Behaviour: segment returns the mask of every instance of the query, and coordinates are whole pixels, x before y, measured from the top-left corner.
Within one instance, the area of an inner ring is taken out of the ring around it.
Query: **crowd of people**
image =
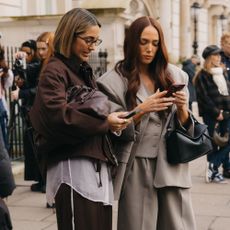
[[[6,153],[9,148],[7,128],[9,114],[4,94],[8,87],[12,87],[10,96],[13,101],[21,100],[20,111],[24,124],[23,136],[25,163],[24,179],[35,181],[31,186],[31,191],[46,193],[48,207],[55,207],[58,229],[99,230],[112,228],[112,207],[114,200],[118,200],[118,230],[147,230],[152,229],[167,230],[169,225],[172,230],[184,229],[197,230],[190,194],[191,180],[188,163],[172,165],[167,162],[165,137],[168,122],[175,112],[174,125],[188,134],[194,125],[192,113],[193,102],[197,101],[200,114],[212,137],[218,124],[220,136],[230,132],[230,33],[223,34],[221,41],[221,48],[215,45],[209,45],[202,52],[202,62],[200,56],[194,55],[183,63],[182,69],[170,63],[162,29],[158,21],[148,16],[141,17],[132,22],[126,33],[123,46],[124,58],[116,63],[114,67],[96,80],[91,67],[88,62],[90,55],[102,41],[100,37],[101,25],[95,15],[85,9],[75,8],[66,13],[61,19],[55,32],[44,32],[35,40],[28,40],[22,43],[20,51],[15,54],[16,61],[12,72],[8,67],[4,55],[4,49],[0,47],[0,75],[1,79],[0,92],[0,150]],[[207,155],[207,182],[226,183],[225,177],[230,179],[230,164],[229,157],[230,145],[229,140],[222,146],[215,142],[213,137],[213,151]],[[167,89],[174,83],[185,84],[184,88],[168,96]],[[10,167],[8,167],[11,189],[6,195],[10,195],[15,187]],[[3,202],[7,218],[8,229],[12,228],[9,212]],[[0,201],[6,196],[0,196]],[[219,170],[222,165],[223,171]],[[127,111],[132,111],[131,115]]]
[[[10,97],[13,102],[13,107],[20,99],[20,114],[23,121],[23,138],[24,160],[25,165],[24,176],[24,180],[30,180],[38,182],[31,185],[31,191],[39,191],[45,193],[45,178],[41,176],[41,172],[34,148],[33,141],[33,135],[32,128],[29,116],[29,112],[32,106],[37,89],[37,85],[39,80],[39,74],[47,62],[49,57],[53,55],[53,42],[54,32],[44,32],[38,37],[36,41],[31,39],[22,43],[19,51],[14,54],[15,61],[12,70],[8,66],[6,62],[5,52],[3,47],[0,47],[0,80],[1,78],[0,91],[0,143],[1,161],[4,160],[4,166],[6,165],[5,161],[9,162],[8,167],[0,167],[1,169],[0,194],[9,187],[7,183],[11,185],[15,183],[12,178],[12,173],[8,149],[9,151],[9,143],[8,139],[9,135],[8,129],[9,111],[8,105],[5,94],[11,89],[11,93]],[[4,225],[5,229],[11,229],[12,227],[8,210],[4,204],[4,212],[2,212],[0,227]],[[13,191],[12,190],[6,195],[10,195]],[[47,202],[47,207],[54,207],[50,206]]]

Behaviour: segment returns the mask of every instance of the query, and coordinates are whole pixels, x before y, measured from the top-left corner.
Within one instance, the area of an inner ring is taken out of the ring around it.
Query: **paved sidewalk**
[[[23,176],[22,169],[23,164],[19,165],[17,162],[16,172],[19,173],[15,175],[17,187],[12,196],[8,197],[6,202],[9,208],[13,224],[14,230],[57,230],[56,223],[56,217],[53,210],[45,208],[46,202],[45,194],[30,191],[30,185],[34,182],[27,182],[23,180]],[[12,171],[15,171],[14,166]],[[18,170],[21,168],[21,171]]]
[[[193,180],[192,196],[197,223],[198,230],[230,230],[230,180],[228,180],[228,184],[217,184],[213,183],[207,184],[204,180],[204,176],[206,160],[205,156],[191,163],[192,180]],[[22,171],[20,174],[20,167],[22,170],[22,163],[14,164],[14,170],[15,174],[18,173],[15,177],[16,178],[17,188],[11,197],[8,198],[7,203],[10,210],[14,228],[14,230],[57,230],[55,215],[52,209],[45,208],[46,202],[45,195],[41,193],[31,192],[30,189],[31,182],[24,182]]]

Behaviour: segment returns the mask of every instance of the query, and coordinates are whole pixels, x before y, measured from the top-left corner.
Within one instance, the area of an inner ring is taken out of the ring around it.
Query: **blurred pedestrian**
[[[98,79],[99,88],[108,96],[111,102],[112,111],[134,110],[136,114],[133,118],[133,122],[118,137],[114,137],[114,150],[118,157],[119,164],[114,181],[116,196],[119,200],[118,215],[118,230],[145,230],[156,229],[161,230],[196,229],[190,194],[191,178],[188,169],[188,164],[183,164],[171,165],[167,162],[165,136],[167,123],[171,117],[172,113],[176,111],[175,125],[188,130],[193,127],[188,110],[188,91],[187,87],[188,79],[187,75],[180,69],[173,65],[168,63],[168,55],[161,26],[155,19],[145,16],[137,19],[131,24],[126,34],[124,44],[124,59],[118,62],[113,70],[109,71]],[[179,83],[187,85],[183,91],[179,91],[166,98],[167,90],[172,83]],[[122,188],[121,193],[116,187],[116,185],[122,184]],[[124,177],[121,173],[125,171]]]
[[[76,8],[66,13],[60,21],[55,33],[54,42],[54,55],[44,67],[39,80],[38,89],[34,104],[31,111],[30,116],[35,132],[35,143],[41,151],[40,154],[43,154],[44,163],[47,168],[47,188],[46,192],[49,203],[55,202],[58,228],[60,230],[72,229],[83,230],[110,230],[112,227],[112,211],[113,195],[112,182],[109,165],[113,163],[108,152],[108,144],[105,135],[110,129],[114,131],[127,127],[128,121],[124,119],[120,119],[118,116],[125,113],[113,113],[108,116],[109,110],[109,103],[105,95],[98,91],[91,67],[87,63],[91,52],[102,42],[99,38],[100,29],[101,25],[93,14],[84,9]],[[93,113],[87,113],[88,110],[92,111],[89,106],[84,110],[79,110],[79,100],[69,102],[69,98],[72,86],[82,90],[87,89],[94,94],[87,96],[87,103],[91,103],[91,108],[98,105],[96,98],[93,101],[93,95],[98,93],[104,98],[99,111]]]
[[[203,51],[202,56],[204,60],[203,68],[200,70],[195,79],[195,86],[197,94],[197,98],[199,111],[199,115],[202,116],[204,123],[208,125],[209,134],[213,137],[214,128],[217,122],[219,122],[222,128],[221,133],[223,133],[230,130],[230,121],[229,117],[225,117],[225,114],[230,112],[230,83],[229,81],[223,65],[221,62],[221,50],[218,46],[214,45],[208,45]],[[207,156],[208,161],[208,165],[206,175],[206,182],[226,183],[221,172],[219,172],[219,168],[222,163],[224,172],[228,172],[226,173],[229,174],[230,167],[229,156],[230,148],[230,144],[224,147],[219,147],[213,143],[214,151]]]
[[[11,162],[6,148],[5,147],[2,132],[0,128],[0,229],[3,230],[8,230],[12,229],[12,224],[9,211],[8,208],[3,199],[11,195],[16,186],[15,185],[14,179],[11,166]]]
[[[14,88],[11,93],[11,98],[16,101],[21,100],[20,109],[20,113],[24,123],[23,138],[23,145],[25,160],[24,159],[25,164],[24,179],[36,181],[37,182],[31,185],[31,191],[40,192],[45,192],[44,182],[42,178],[41,173],[39,169],[36,157],[34,152],[32,139],[33,139],[32,133],[32,129],[29,117],[29,112],[33,104],[35,95],[41,66],[41,62],[37,56],[37,49],[35,40],[28,40],[23,42],[19,51],[15,53],[14,73],[15,75],[15,84]]]
[[[230,32],[225,32],[221,37],[221,47],[222,51],[220,52],[222,64],[223,62],[224,64],[225,65],[228,77],[228,80],[230,80]],[[228,177],[230,178],[230,172]]]
[[[41,75],[41,73],[44,68],[48,62],[51,56],[52,57],[54,54],[54,46],[53,48],[54,33],[52,32],[42,32],[38,37],[36,41],[37,49],[37,54],[40,59],[41,63],[40,74],[38,75]],[[44,172],[42,168],[40,165],[40,160],[42,160],[38,158],[42,156],[37,156],[37,153],[35,153],[38,161],[39,167],[40,168],[43,179],[42,180],[42,187],[44,190],[45,192],[46,188],[46,173],[45,169]],[[47,201],[46,206],[48,208],[53,208],[56,206],[53,204],[49,204]],[[36,149],[35,150],[36,152]]]
[[[37,52],[38,56],[40,59],[42,63],[42,67],[41,69],[45,68],[44,67],[48,62],[50,57],[53,56],[54,52],[53,42],[54,38],[54,33],[52,32],[43,32],[43,33],[39,35],[36,41],[37,48]]]
[[[192,104],[195,100],[196,102],[196,92],[193,83],[193,79],[196,73],[197,66],[201,65],[200,64],[200,59],[198,55],[192,55],[191,58],[190,58],[186,60],[182,63],[182,70],[184,71],[188,74],[189,78],[188,84],[189,96],[189,107],[191,111],[192,109]]]
[[[5,54],[4,49],[0,44],[0,128],[1,128],[4,141],[5,147],[8,151],[9,147],[8,138],[7,128],[8,124],[8,118],[9,112],[8,105],[6,101],[6,93],[8,89],[12,86],[13,82],[13,78],[14,78],[12,70],[10,69],[9,68],[7,64],[5,58]]]

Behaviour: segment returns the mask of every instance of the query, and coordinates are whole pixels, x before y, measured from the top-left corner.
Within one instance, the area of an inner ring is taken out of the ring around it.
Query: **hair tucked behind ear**
[[[55,33],[54,42],[54,51],[61,54],[66,57],[69,58],[71,55],[72,50],[71,50],[73,42],[75,38],[75,34],[80,34],[85,32],[89,27],[98,25],[97,26],[101,27],[100,23],[98,21],[94,15],[85,9],[77,8],[75,8],[66,13],[61,19]]]

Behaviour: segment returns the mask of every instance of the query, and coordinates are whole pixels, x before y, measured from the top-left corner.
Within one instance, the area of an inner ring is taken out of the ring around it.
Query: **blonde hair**
[[[37,42],[45,42],[48,48],[47,58],[44,60],[43,61],[43,66],[47,63],[50,57],[53,56],[54,52],[53,39],[54,41],[54,33],[52,32],[44,32],[40,35],[39,35],[36,41]]]
[[[88,28],[95,25],[101,27],[100,23],[98,21],[94,15],[85,9],[79,8],[74,8],[65,14],[61,19],[55,33],[54,42],[54,48],[55,52],[59,53],[68,58],[71,56],[72,52],[72,45],[74,40],[77,34],[78,35],[84,33]]]
[[[227,42],[225,41],[230,38],[230,32],[225,32],[221,37],[221,45],[223,45]]]

